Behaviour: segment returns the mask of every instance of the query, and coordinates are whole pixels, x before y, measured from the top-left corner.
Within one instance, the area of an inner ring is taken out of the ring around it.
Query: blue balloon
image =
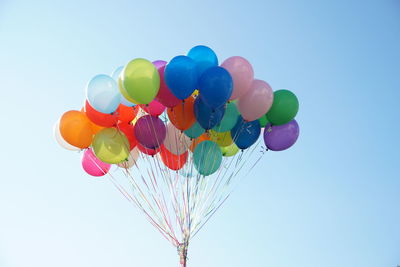
[[[188,57],[192,58],[196,63],[199,77],[200,77],[205,70],[211,67],[218,66],[218,59],[214,51],[208,47],[206,46],[200,45],[192,48],[188,53]]]
[[[86,89],[86,93],[87,99],[90,105],[96,110],[100,112],[109,114],[113,112],[117,109],[119,105],[121,100],[121,96],[117,84],[113,78],[107,75],[102,74],[96,76],[90,80],[88,84]]]
[[[197,97],[194,104],[194,113],[197,121],[200,125],[200,126],[206,130],[211,129],[221,121],[224,115],[225,111],[225,106],[221,106],[217,108],[211,108],[204,103],[200,97]]]
[[[231,132],[231,136],[235,144],[241,149],[245,149],[249,147],[254,144],[257,140],[261,132],[261,128],[260,123],[258,120],[248,122],[244,120],[240,115],[239,117],[236,124],[232,129]]]
[[[173,94],[179,99],[183,100],[189,97],[197,87],[198,76],[197,69],[197,65],[194,60],[186,56],[177,56],[172,59],[165,67],[164,78],[167,85]]]
[[[225,104],[229,99],[232,93],[233,83],[232,78],[228,71],[221,67],[212,67],[205,70],[199,80],[199,90],[200,96],[203,100],[205,104],[212,108],[216,108],[221,106]]]

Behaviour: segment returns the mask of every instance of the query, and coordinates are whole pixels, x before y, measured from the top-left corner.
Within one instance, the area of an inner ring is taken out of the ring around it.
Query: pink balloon
[[[147,105],[143,104],[140,104],[140,107],[149,114],[153,116],[158,116],[162,114],[165,111],[166,107],[157,101],[155,100],[154,100]]]
[[[251,65],[245,58],[238,56],[234,56],[225,60],[220,66],[224,68],[229,72],[232,77],[233,81],[233,90],[231,95],[230,100],[236,99],[245,94],[249,89],[254,78],[254,73],[253,69]]]
[[[274,97],[273,91],[271,87],[267,82],[260,80],[253,80],[253,81],[247,93],[240,97],[237,103],[238,109],[244,119],[248,121],[253,121],[258,119],[265,114],[266,114],[271,107],[273,102],[273,95]]]
[[[166,107],[173,107],[182,102],[181,101],[181,100],[175,97],[167,86],[164,79],[164,73],[167,62],[160,60],[158,60],[153,62],[153,63],[156,67],[158,70],[160,77],[160,87],[157,95],[155,98],[157,101]]]
[[[82,166],[83,168],[89,175],[98,177],[107,174],[110,169],[111,165],[103,162],[96,157],[91,148],[87,148],[89,149],[86,149],[82,157]]]

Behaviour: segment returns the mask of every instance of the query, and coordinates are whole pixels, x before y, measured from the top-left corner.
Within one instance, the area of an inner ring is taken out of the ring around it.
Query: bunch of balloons
[[[127,169],[133,165],[139,154],[157,156],[161,162],[171,170],[179,170],[186,164],[193,164],[196,171],[201,175],[207,176],[213,174],[220,168],[223,157],[230,157],[256,143],[264,127],[263,136],[266,147],[270,150],[279,151],[289,148],[296,142],[299,134],[299,126],[294,119],[298,111],[299,103],[295,94],[287,90],[278,90],[274,92],[267,82],[255,78],[252,66],[245,58],[238,56],[230,57],[220,64],[214,51],[208,47],[199,45],[192,48],[187,54],[174,57],[169,62],[158,60],[153,62],[140,58],[134,59],[124,66],[119,67],[110,75],[101,74],[92,78],[87,85],[85,102],[82,110],[71,110],[64,113],[56,124],[54,130],[56,140],[63,147],[70,150],[84,150],[82,157],[82,166],[87,173],[94,176],[102,176],[108,172],[112,164]]]

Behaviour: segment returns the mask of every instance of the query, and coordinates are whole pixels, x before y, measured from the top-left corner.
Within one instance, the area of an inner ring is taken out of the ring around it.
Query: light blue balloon
[[[96,110],[100,112],[109,114],[115,111],[118,107],[120,103],[121,99],[119,90],[117,84],[113,78],[108,75],[100,74],[91,79],[88,84],[86,90],[86,95],[90,105]]]
[[[121,67],[116,68],[111,75],[111,76],[117,83],[118,86],[118,80],[124,68],[124,66],[119,66]],[[121,104],[122,104],[126,106],[131,107],[136,106],[136,104],[131,102],[125,98],[122,94],[120,94],[121,100]]]
[[[197,122],[195,122],[192,127],[184,131],[185,135],[193,139],[198,137],[204,133],[205,131],[205,129],[201,127],[199,123]]]
[[[211,175],[216,172],[219,168],[221,164],[222,160],[222,153],[220,148],[215,142],[206,140],[198,144],[195,149],[193,155],[194,166],[199,173],[205,176]]]
[[[211,67],[218,66],[218,59],[214,51],[210,48],[206,46],[200,45],[192,48],[188,53],[188,57],[192,58],[195,62],[197,66],[197,69],[199,77],[200,77],[202,73],[206,70]]]

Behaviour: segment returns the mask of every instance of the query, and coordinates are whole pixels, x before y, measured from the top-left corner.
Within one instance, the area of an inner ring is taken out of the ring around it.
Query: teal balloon
[[[185,135],[189,137],[190,138],[194,139],[198,137],[204,133],[205,131],[205,129],[201,127],[199,123],[196,121],[191,128],[188,129],[184,131]]]
[[[212,174],[216,172],[219,168],[221,164],[222,160],[222,153],[220,148],[215,142],[206,140],[202,142],[197,145],[194,151],[193,156],[194,165],[197,171],[202,175],[207,176]]]
[[[230,131],[236,124],[238,118],[240,114],[238,110],[235,102],[231,102],[226,105],[226,109],[223,117],[220,123],[216,125],[213,129],[214,130],[218,132],[223,132]]]

